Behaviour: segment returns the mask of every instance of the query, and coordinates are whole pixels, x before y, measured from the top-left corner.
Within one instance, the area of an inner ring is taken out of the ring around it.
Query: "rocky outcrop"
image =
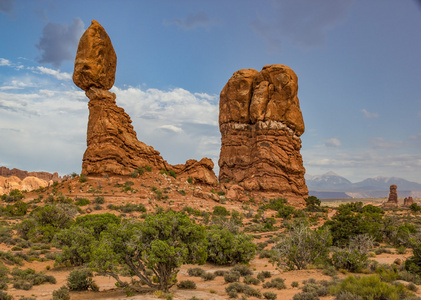
[[[159,170],[163,169],[168,170],[174,169],[180,177],[191,177],[200,183],[215,184],[217,180],[209,162],[205,160],[200,161],[190,160],[184,165],[171,166],[163,159],[158,151],[138,140],[129,116],[124,110],[116,105],[116,95],[108,90],[114,85],[117,58],[109,36],[101,25],[95,19],[82,36],[79,43],[75,61],[73,80],[76,85],[85,91],[86,95],[89,99],[89,117],[87,133],[87,148],[83,157],[82,174],[89,175],[102,175],[107,174],[128,175],[137,168],[148,166]]]
[[[51,181],[44,180],[37,177],[32,176],[28,176],[26,177],[22,180],[19,178],[15,176],[6,177],[0,176],[0,195],[4,194],[8,194],[11,190],[16,189],[30,191],[37,189],[41,187],[45,187],[48,186]]]
[[[397,187],[396,185],[391,185],[390,188],[389,196],[387,202],[384,203],[384,206],[389,207],[396,207],[398,206],[398,202]]]
[[[410,195],[409,197],[405,197],[404,200],[404,206],[411,206],[414,202],[412,197]]]
[[[304,131],[304,124],[297,95],[298,87],[296,74],[289,67],[282,65],[270,65],[264,67],[260,72],[250,69],[235,72],[223,89],[220,96],[220,109],[219,122],[221,134],[221,149],[219,163],[220,170],[219,177],[220,182],[234,182],[242,187],[247,191],[269,193],[287,198],[291,202],[303,203],[303,199],[308,196],[308,190],[305,183],[303,161],[300,153],[301,145],[300,137]]]
[[[36,177],[43,180],[48,181],[60,181],[64,179],[56,172],[54,173],[42,172],[31,172],[20,170],[15,168],[11,169],[9,169],[6,167],[2,166],[1,168],[0,166],[0,176],[4,177],[8,177],[15,176],[20,179],[22,180],[29,176]]]

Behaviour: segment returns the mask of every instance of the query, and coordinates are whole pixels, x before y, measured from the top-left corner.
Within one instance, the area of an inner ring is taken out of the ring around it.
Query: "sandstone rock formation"
[[[398,202],[397,187],[396,185],[391,185],[390,188],[389,196],[387,202],[384,203],[384,205],[390,207],[394,207],[398,206]]]
[[[6,167],[2,166],[1,168],[0,166],[0,176],[7,177],[15,176],[22,180],[27,177],[30,176],[36,177],[45,181],[60,181],[64,179],[56,172],[54,173],[42,172],[44,171],[38,172],[30,172],[17,169],[16,168],[10,169]]]
[[[296,74],[289,67],[282,65],[270,65],[264,67],[260,72],[250,69],[235,72],[223,89],[220,95],[220,109],[219,122],[221,134],[221,149],[219,163],[220,169],[219,178],[220,182],[227,182],[232,181],[243,187],[246,191],[272,193],[280,197],[284,197],[293,202],[302,203],[304,198],[308,196],[308,191],[304,178],[305,170],[300,152],[301,146],[300,136],[304,133],[304,124],[297,95],[298,87]]]
[[[89,175],[102,175],[107,174],[128,175],[137,168],[148,166],[157,169],[173,170],[181,176],[191,177],[198,183],[217,184],[217,179],[212,170],[213,163],[205,160],[200,161],[190,160],[184,165],[171,166],[163,159],[158,151],[138,140],[129,116],[124,110],[116,105],[116,95],[108,90],[114,85],[117,58],[109,36],[101,25],[95,19],[82,36],[79,43],[75,61],[73,80],[76,85],[85,91],[86,96],[90,99],[89,104],[89,117],[87,133],[87,148],[84,154],[82,166],[82,174]]]
[[[8,194],[11,190],[16,189],[30,191],[37,189],[41,187],[45,187],[48,186],[51,181],[44,180],[33,176],[28,176],[26,177],[22,180],[16,176],[5,177],[1,176],[0,177],[0,195],[4,194]]]
[[[404,199],[404,206],[411,206],[414,202],[412,197],[410,196],[405,198]]]

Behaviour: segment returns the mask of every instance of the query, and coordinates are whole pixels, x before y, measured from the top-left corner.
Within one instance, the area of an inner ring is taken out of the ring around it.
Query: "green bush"
[[[286,267],[289,269],[305,269],[308,264],[312,264],[317,260],[323,260],[327,259],[329,252],[329,247],[332,243],[332,239],[329,230],[313,230],[302,223],[292,227],[289,232],[289,236],[284,236],[273,248],[279,253],[275,259],[279,267],[280,266]]]
[[[0,290],[0,299],[3,300],[12,300],[13,298],[13,296],[7,294],[7,293]]]
[[[224,274],[224,279],[226,283],[238,282],[241,276],[239,272],[233,271],[231,271]]]
[[[91,228],[87,228],[80,226],[75,226],[68,229],[64,229],[57,233],[53,241],[55,246],[62,249],[62,252],[58,254],[55,258],[56,262],[60,264],[68,261],[74,266],[80,266],[91,261],[91,247],[96,240],[95,237],[95,231]]]
[[[102,196],[98,196],[94,199],[94,203],[97,204],[104,204],[104,197]]]
[[[272,276],[272,275],[270,271],[262,271],[258,273],[257,276],[258,279],[263,282],[265,281],[265,279],[273,277]]]
[[[87,181],[87,179],[86,175],[82,174],[79,176],[79,182],[82,183],[83,183]]]
[[[263,286],[265,288],[275,288],[279,290],[284,289],[286,289],[285,280],[281,278],[275,278],[268,282],[264,283]]]
[[[409,207],[409,209],[413,212],[420,212],[421,210],[421,206],[420,206],[416,203],[412,203]]]
[[[215,279],[216,275],[214,273],[206,272],[200,277],[202,278],[206,281],[210,281]]]
[[[180,289],[196,289],[196,285],[195,282],[194,282],[190,280],[184,280],[186,281],[182,281],[177,284],[177,287]]]
[[[342,204],[338,207],[338,212],[328,221],[323,226],[324,228],[329,227],[331,231],[334,245],[343,246],[348,244],[351,237],[361,234],[367,234],[374,238],[378,242],[382,241],[383,237],[383,219],[384,211],[380,208],[374,206],[370,204],[365,206],[363,206],[362,202],[350,202],[352,203]]]
[[[148,215],[143,223],[129,220],[118,225],[112,225],[105,231],[101,233],[101,239],[94,249],[92,266],[101,273],[110,274],[115,278],[120,286],[126,286],[135,290],[143,290],[138,284],[143,284],[155,289],[159,289],[167,292],[176,282],[176,276],[181,265],[188,263],[204,263],[206,259],[206,251],[205,228],[192,222],[186,213],[168,211],[166,212],[158,212],[153,215]],[[138,277],[137,281],[133,280],[131,284],[122,281],[119,276],[120,267],[127,268]],[[158,280],[154,281],[145,273],[147,269],[153,270]]]
[[[111,213],[105,213],[101,214],[93,214],[82,216],[78,216],[72,226],[76,226],[85,228],[89,228],[93,230],[95,235],[95,238],[98,239],[102,231],[106,230],[111,224],[120,224],[121,218]]]
[[[273,300],[277,299],[277,295],[273,292],[264,292],[263,295],[265,299]]]
[[[337,248],[333,251],[332,258],[332,264],[338,269],[343,269],[347,270],[351,272],[359,272],[368,265],[368,258],[367,254],[358,250],[354,250]]]
[[[53,291],[53,296],[52,300],[70,300],[70,296],[69,289],[65,286],[63,286],[58,289]]]
[[[229,212],[225,207],[221,206],[214,206],[213,211],[213,215],[218,216],[223,216],[221,217],[229,216],[230,214]]]
[[[90,200],[86,198],[77,198],[74,204],[78,206],[84,206],[90,204]]]
[[[251,259],[253,259],[255,255],[256,245],[252,242],[253,236],[242,233],[234,233],[225,228],[220,228],[213,226],[206,231],[206,238],[208,242],[207,250],[208,256],[208,262],[214,263],[219,265],[223,265],[239,263],[249,263]]]
[[[4,213],[9,216],[22,216],[26,215],[27,211],[30,205],[22,201],[18,201],[12,205],[7,205],[6,207],[2,207],[1,210]]]
[[[190,276],[199,277],[203,276],[206,272],[201,268],[197,267],[195,268],[189,268],[187,271],[188,275]]]
[[[248,275],[244,277],[243,282],[243,283],[248,285],[250,284],[255,285],[259,285],[261,281],[257,278],[250,276],[252,275]]]
[[[232,269],[232,271],[234,271],[238,272],[242,276],[252,275],[253,273],[251,269],[246,265],[244,265],[238,264],[240,265],[235,265]]]
[[[178,177],[177,176],[176,172],[174,170],[170,170],[169,169],[168,174],[174,178]]]
[[[36,273],[35,270],[28,268],[24,270],[16,268],[14,268],[11,273],[13,277],[13,287],[17,289],[22,289],[27,290],[31,289],[33,285],[40,285],[47,282],[54,284],[56,283],[56,279],[52,276],[41,273]]]
[[[414,296],[407,290],[406,290],[403,284],[389,284],[385,282],[381,281],[379,275],[371,275],[369,276],[365,276],[359,277],[349,276],[339,282],[330,288],[330,292],[334,295],[338,295],[341,293],[347,292],[351,295],[355,295],[359,296],[363,299],[367,299],[380,300],[384,299],[393,300],[399,300],[410,299]]]
[[[67,277],[67,287],[72,291],[82,291],[90,289],[94,291],[98,291],[99,289],[95,282],[93,280],[93,274],[91,270],[87,269],[80,269],[70,272],[68,279]]]
[[[14,189],[9,192],[9,195],[3,194],[0,198],[5,202],[15,202],[20,200],[24,198],[24,196],[21,191],[17,189]]]

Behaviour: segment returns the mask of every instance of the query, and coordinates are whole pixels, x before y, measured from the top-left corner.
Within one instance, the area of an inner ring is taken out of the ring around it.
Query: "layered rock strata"
[[[220,109],[219,122],[221,134],[221,149],[219,163],[220,170],[219,177],[220,182],[235,182],[247,191],[270,193],[287,198],[290,201],[303,202],[304,198],[308,196],[308,190],[304,178],[305,170],[300,152],[301,146],[301,136],[305,129],[297,95],[298,87],[296,74],[289,67],[282,65],[270,65],[265,67],[259,72],[252,69],[236,71],[220,93]]]
[[[156,169],[173,170],[178,174],[187,178],[191,177],[196,183],[217,184],[217,179],[212,169],[213,165],[212,161],[200,161],[190,160],[184,165],[171,166],[163,159],[158,151],[138,140],[129,116],[124,110],[116,105],[116,95],[108,90],[114,85],[117,58],[109,36],[101,25],[95,19],[82,36],[79,43],[75,61],[73,80],[76,85],[83,90],[89,99],[89,117],[87,133],[87,148],[83,157],[82,174],[89,175],[102,175],[106,174],[123,175],[128,175],[139,167],[149,166]]]

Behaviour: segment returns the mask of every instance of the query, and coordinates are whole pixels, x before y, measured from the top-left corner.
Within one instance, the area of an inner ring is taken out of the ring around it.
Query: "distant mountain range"
[[[354,183],[347,179],[331,171],[322,175],[305,175],[306,183],[311,195],[317,196],[319,198],[363,198],[382,198],[388,196],[390,185],[395,184],[398,188],[398,197],[406,197],[410,196],[415,197],[421,197],[421,184],[396,177],[380,177],[368,178],[362,181]]]

